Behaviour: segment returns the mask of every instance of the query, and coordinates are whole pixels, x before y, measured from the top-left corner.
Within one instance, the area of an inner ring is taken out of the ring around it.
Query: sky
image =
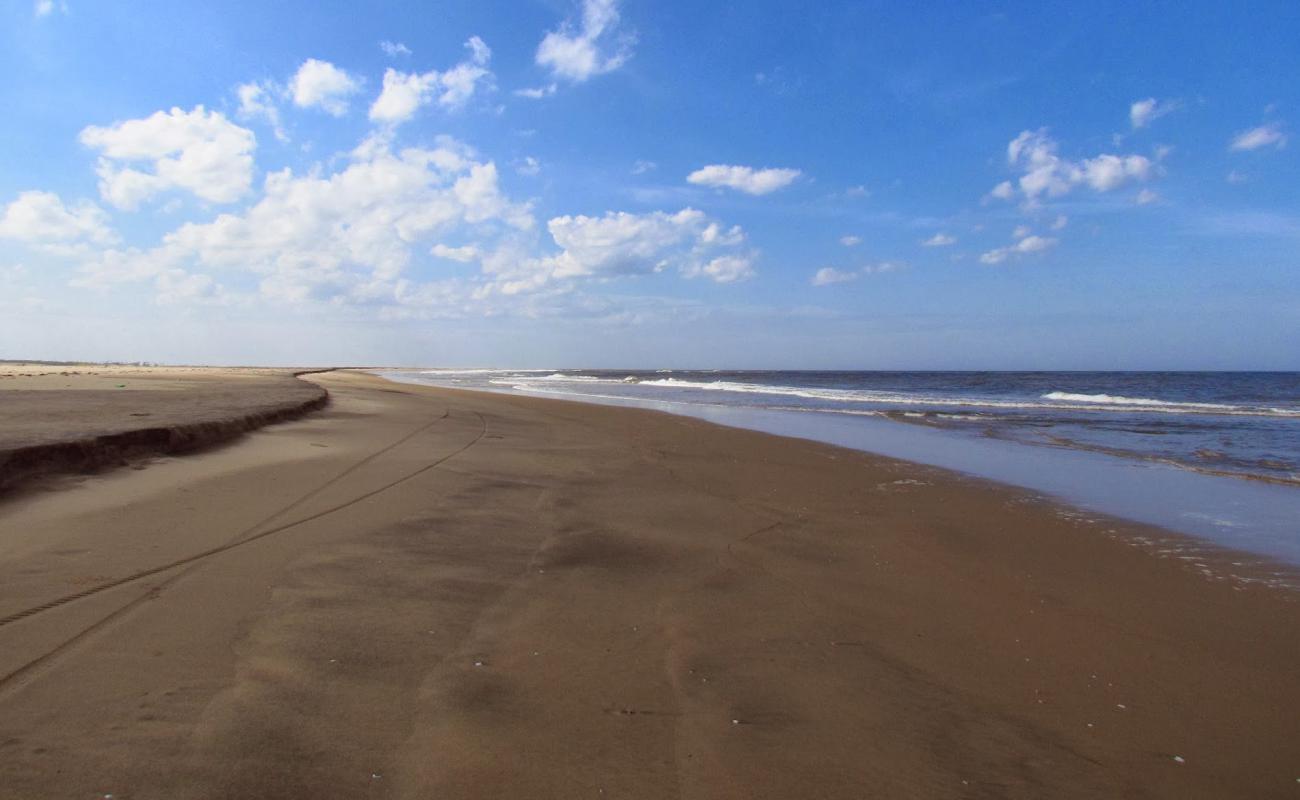
[[[3,0],[0,20],[0,357],[222,364],[871,369],[1300,369],[1300,3],[1286,2],[959,3],[586,0],[163,3],[138,0]]]

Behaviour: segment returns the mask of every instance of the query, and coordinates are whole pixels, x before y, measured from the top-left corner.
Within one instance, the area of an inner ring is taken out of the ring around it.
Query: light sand
[[[326,411],[264,430],[218,450],[91,478],[60,492],[29,492],[0,504],[0,790],[2,798],[429,798],[1294,797],[1300,772],[1300,606],[1278,590],[1210,581],[1182,561],[1158,559],[1013,491],[906,463],[649,412],[395,385],[358,373],[311,376],[334,395]]]

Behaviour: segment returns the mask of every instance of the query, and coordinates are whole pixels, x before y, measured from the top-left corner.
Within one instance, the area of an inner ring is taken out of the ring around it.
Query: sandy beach
[[[1159,558],[1129,542],[1142,528],[1106,520],[1119,536],[1052,504],[1011,489],[898,460],[629,408],[399,385],[360,372],[158,375],[129,399],[115,376],[29,376],[0,381],[0,443],[32,432],[32,409],[61,409],[44,417],[43,442],[104,437],[130,428],[130,414],[151,414],[170,423],[264,416],[327,389],[329,405],[178,456],[172,450],[116,455],[136,467],[71,477],[29,478],[0,496],[0,798],[428,798],[1294,797],[1300,784],[1300,607],[1294,593],[1209,578],[1190,562]],[[88,400],[113,402],[128,427],[82,430]]]

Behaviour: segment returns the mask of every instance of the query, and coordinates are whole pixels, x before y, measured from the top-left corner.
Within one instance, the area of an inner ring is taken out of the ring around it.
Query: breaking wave
[[[517,374],[496,378],[491,382],[527,391],[540,382],[586,384],[623,384],[634,382],[638,387],[761,395],[776,397],[793,397],[823,402],[920,407],[953,407],[1003,409],[1049,409],[1079,411],[1109,411],[1246,416],[1300,417],[1300,410],[1215,403],[1164,400],[1105,394],[1086,394],[1054,391],[1044,394],[1037,400],[926,394],[860,389],[822,388],[726,381],[696,381],[677,378],[620,378],[553,372],[542,377]]]

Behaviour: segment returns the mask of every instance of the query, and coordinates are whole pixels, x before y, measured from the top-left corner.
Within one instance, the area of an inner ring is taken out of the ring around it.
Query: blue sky
[[[8,0],[0,30],[0,153],[0,356],[220,363],[327,363],[535,366],[1060,369],[1120,368],[1300,369],[1300,6],[1294,3],[1072,4],[733,3],[711,4],[601,0],[516,2],[199,4]]]

